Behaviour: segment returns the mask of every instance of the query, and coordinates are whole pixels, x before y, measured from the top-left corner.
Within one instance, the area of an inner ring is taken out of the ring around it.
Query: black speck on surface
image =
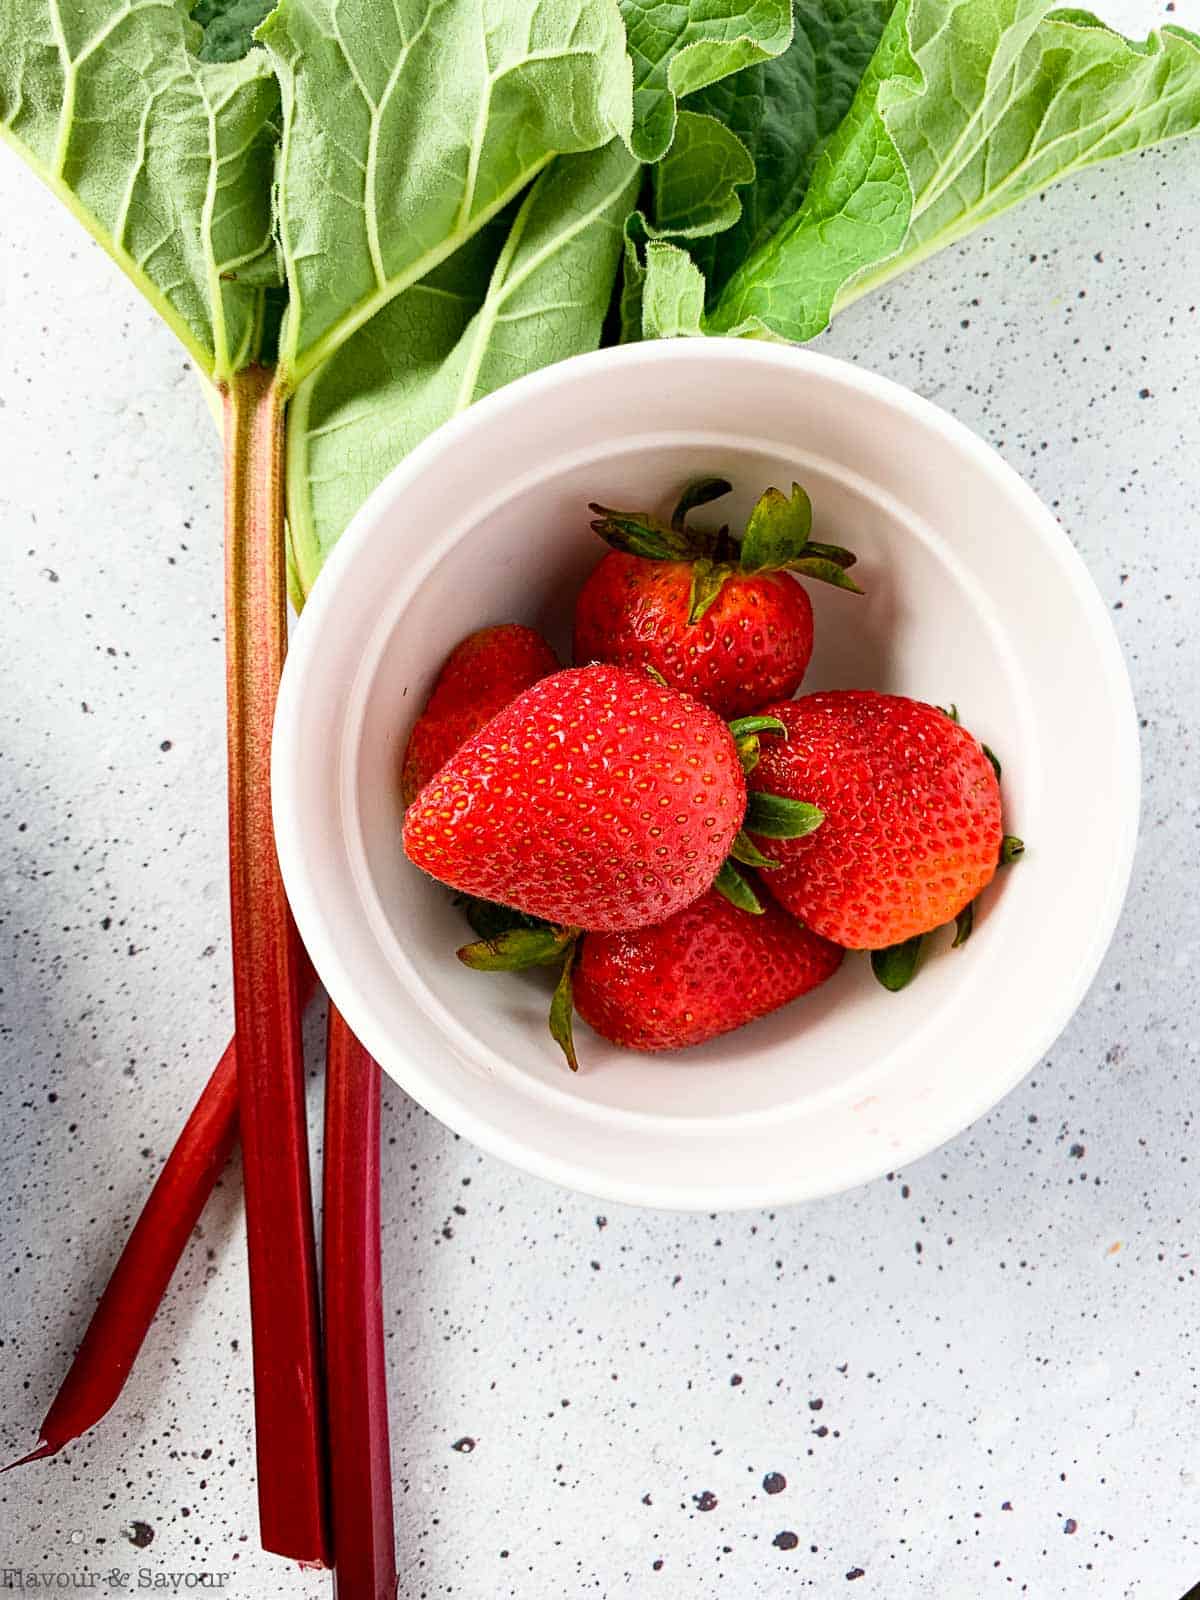
[[[824,1404],[823,1399],[819,1398],[809,1399],[808,1405],[810,1410],[816,1412],[821,1410]]]
[[[847,1571],[846,1578],[849,1581],[854,1581],[865,1576],[865,1569],[858,1567],[854,1567]]]
[[[136,1520],[129,1523],[123,1530],[125,1536],[131,1544],[140,1549],[145,1549],[152,1543],[155,1537],[155,1531],[152,1525],[140,1520]]]
[[[777,1495],[787,1488],[787,1479],[781,1472],[771,1471],[766,1474],[762,1481],[763,1490],[769,1495]]]
[[[463,1436],[456,1440],[451,1447],[454,1451],[465,1454],[473,1452],[476,1447],[476,1440],[468,1436]]]
[[[692,1497],[697,1509],[703,1512],[709,1512],[715,1509],[719,1503],[717,1497],[711,1490],[704,1490],[699,1494]]]
[[[1063,1529],[1064,1534],[1072,1535],[1077,1532],[1078,1525],[1076,1519],[1069,1517],[1064,1520]]]
[[[795,1550],[799,1542],[797,1534],[789,1530],[785,1530],[776,1534],[773,1540],[774,1547],[785,1551]]]

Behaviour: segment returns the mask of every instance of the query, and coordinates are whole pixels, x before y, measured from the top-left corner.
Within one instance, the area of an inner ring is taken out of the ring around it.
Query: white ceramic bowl
[[[524,379],[474,406],[426,440],[372,495],[340,542],[298,624],[282,685],[275,728],[273,800],[280,861],[300,932],[335,1003],[382,1067],[431,1112],[478,1145],[536,1174],[608,1199],[704,1210],[772,1204],[832,1193],[914,1160],[958,1132],[993,1105],[1040,1059],[1080,1002],[1114,930],[1130,869],[1138,818],[1139,752],[1130,687],[1109,619],[1083,565],[1049,511],[991,449],[945,413],[881,376],[802,350],[742,340],[643,343],[578,358]],[[619,1052],[578,1024],[582,1072],[572,1077],[546,1032],[547,980],[471,974],[454,957],[469,933],[446,893],[403,858],[397,769],[410,727],[450,647],[476,627],[514,619],[535,625],[566,649],[574,593],[603,550],[588,528],[586,502],[666,508],[687,479],[716,472],[737,486],[721,515],[742,514],[767,484],[804,483],[815,505],[816,536],[855,548],[866,599],[811,585],[818,642],[805,687],[874,686],[960,707],[964,720],[1002,756],[1006,827],[1028,840],[1028,855],[987,892],[968,947],[931,958],[909,990],[894,996],[876,986],[861,955],[813,997],[701,1048],[665,1058]]]

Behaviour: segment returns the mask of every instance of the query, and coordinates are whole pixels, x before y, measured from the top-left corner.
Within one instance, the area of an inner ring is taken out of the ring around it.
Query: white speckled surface
[[[482,1158],[391,1089],[386,1098],[385,1269],[403,1597],[546,1600],[583,1594],[777,1600],[802,1592],[961,1600],[993,1594],[1174,1600],[1200,1577],[1194,1193],[1200,927],[1194,891],[1200,703],[1200,422],[1194,384],[1200,333],[1200,158],[1194,145],[1119,164],[1053,193],[848,314],[822,343],[933,396],[995,443],[1059,512],[1114,610],[1140,699],[1146,773],[1144,834],[1126,915],[1099,981],[1048,1060],[981,1124],[910,1170],[838,1199],[782,1213],[695,1219],[597,1207]],[[0,1459],[25,1450],[132,1216],[194,1095],[228,1037],[218,463],[212,425],[181,353],[103,256],[10,156],[0,153],[4,286],[0,443],[4,560],[0,1127]],[[317,1596],[329,1585],[256,1552],[244,1263],[235,1172],[208,1211],[120,1406],[97,1432],[53,1461],[0,1479],[0,1570],[228,1574],[231,1596]],[[1117,19],[1142,26],[1162,9],[1127,4]],[[143,1550],[125,1532],[134,1519],[154,1529]]]

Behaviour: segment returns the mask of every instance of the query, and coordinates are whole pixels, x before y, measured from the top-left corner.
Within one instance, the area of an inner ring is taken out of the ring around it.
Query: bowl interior
[[[1137,798],[1128,690],[1103,609],[1050,516],[988,450],[931,408],[825,360],[740,347],[722,362],[648,361],[652,383],[607,385],[611,363],[515,396],[467,414],[456,437],[402,467],[403,481],[371,502],[304,616],[286,686],[277,791],[281,854],[302,930],[335,999],[385,1067],[456,1127],[523,1164],[609,1196],[696,1205],[750,1203],[830,1190],[892,1167],[961,1128],[1031,1066],[1078,1000],[1111,930],[1127,872]],[[604,548],[588,528],[588,500],[666,511],[689,478],[716,473],[732,480],[736,494],[706,512],[737,523],[767,484],[803,483],[814,502],[815,535],[856,549],[863,599],[811,584],[817,645],[804,688],[871,686],[959,707],[964,721],[1002,757],[1006,829],[1029,840],[1028,857],[987,891],[968,947],[950,954],[946,933],[910,990],[891,996],[873,982],[865,956],[853,956],[823,990],[752,1026],[675,1057],[619,1052],[578,1023],[581,1073],[569,1075],[546,1031],[549,979],[471,974],[453,954],[471,934],[447,893],[403,858],[397,772],[409,729],[447,652],[468,631],[511,619],[542,629],[568,661],[573,597]],[[1108,825],[1067,802],[1100,740],[1115,801]],[[437,486],[457,513],[422,549]],[[318,770],[296,750],[331,752]]]

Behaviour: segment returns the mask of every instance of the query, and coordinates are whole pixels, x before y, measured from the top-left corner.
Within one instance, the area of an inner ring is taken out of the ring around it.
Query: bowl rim
[[[802,370],[881,400],[939,436],[1015,497],[1063,574],[1088,621],[1111,710],[1118,789],[1105,797],[1113,823],[1106,895],[1091,924],[1091,938],[1077,952],[1071,977],[1003,1080],[993,1073],[984,1090],[929,1114],[922,1139],[908,1138],[891,1165],[909,1165],[956,1137],[1007,1095],[1045,1055],[1076,1012],[1095,977],[1116,929],[1132,873],[1140,816],[1141,756],[1135,705],[1128,669],[1110,616],[1084,560],[1057,519],[1016,470],[967,424],[897,381],[840,358],[792,345],[722,337],[639,342],[585,353],[527,375],[481,399],[434,430],[388,473],[359,508],[326,561],[293,633],[275,713],[272,758],[272,813],[279,863],[296,924],[319,976],[350,1027],[403,1090],[460,1136],[521,1170],[598,1199],[665,1209],[708,1211],[778,1206],[844,1191],[881,1176],[879,1162],[865,1150],[859,1164],[847,1163],[838,1183],[805,1183],[803,1174],[766,1179],[757,1187],[663,1183],[650,1178],[618,1181],[493,1126],[432,1067],[404,1057],[402,1066],[339,951],[310,882],[300,842],[299,807],[293,782],[309,681],[321,666],[319,642],[359,550],[410,484],[440,457],[536,398],[616,368],[730,359],[774,369]]]

